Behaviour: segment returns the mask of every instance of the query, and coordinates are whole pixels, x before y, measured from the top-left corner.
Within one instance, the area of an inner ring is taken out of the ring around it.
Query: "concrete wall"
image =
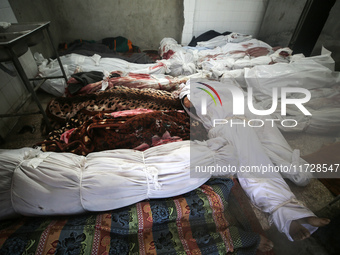
[[[31,1],[19,0],[8,0],[18,22],[32,22],[51,21],[50,27],[50,31],[53,36],[52,36],[55,46],[57,46],[60,40],[60,36],[61,30],[54,14],[54,10],[53,5],[50,4],[50,1],[38,0]],[[36,52],[42,53],[46,57],[52,57],[53,51],[50,47],[46,47],[46,44],[42,43],[30,48],[33,53]],[[45,37],[44,42],[49,43]]]
[[[323,46],[329,50],[332,51],[332,56],[336,63],[335,68],[338,71],[340,71],[340,21],[339,17],[340,11],[340,1],[338,0],[334,5],[331,11],[317,42],[313,50],[312,55],[319,55],[321,51],[321,47]]]
[[[287,47],[293,34],[307,0],[270,0],[268,4],[258,36],[258,39],[262,40],[273,46],[280,46]]]
[[[19,21],[51,20],[51,29],[56,45],[61,42],[71,42],[76,39],[93,40],[100,40],[106,37],[111,37],[122,36],[131,40],[134,45],[138,46],[142,49],[158,49],[160,41],[165,37],[171,37],[180,41],[184,22],[183,9],[183,0],[99,0],[95,1],[91,0],[51,0],[47,1],[41,0],[32,1],[18,0],[10,0],[11,5]]]

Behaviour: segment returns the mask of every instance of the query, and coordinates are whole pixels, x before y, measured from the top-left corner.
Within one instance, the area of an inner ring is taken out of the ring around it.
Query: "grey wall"
[[[138,46],[142,49],[158,49],[160,41],[165,37],[171,37],[180,42],[184,22],[183,9],[183,0],[86,0],[51,0],[47,1],[41,0],[30,1],[20,0],[9,0],[13,10],[19,22],[49,20],[51,21],[51,30],[56,45],[61,42],[71,42],[76,39],[93,40],[98,40],[108,37],[122,36],[131,40],[134,45]]]
[[[293,34],[307,0],[270,0],[268,3],[264,18],[258,35],[258,39],[262,40],[273,46],[280,46],[287,47]]]
[[[332,9],[326,22],[317,42],[313,50],[312,55],[318,55],[320,54],[322,45],[329,50],[332,51],[332,56],[333,58],[336,62],[335,69],[339,71],[340,71],[340,21],[339,17],[340,11],[340,1],[338,0],[337,0]]]
[[[51,21],[50,29],[54,42],[55,46],[57,46],[60,38],[59,37],[60,33],[59,26],[57,26],[58,23],[54,14],[52,6],[50,1],[38,0],[33,1],[17,0],[9,0],[9,2],[15,15],[18,22],[32,22]],[[38,44],[38,45],[31,48],[32,53],[37,52],[42,53],[46,57],[51,57],[53,51],[51,47],[47,47],[42,44]]]

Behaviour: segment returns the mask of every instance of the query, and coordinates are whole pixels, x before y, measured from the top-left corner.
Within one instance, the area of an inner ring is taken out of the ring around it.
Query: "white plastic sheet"
[[[340,73],[334,72],[326,66],[315,61],[315,58],[303,58],[296,59],[290,63],[280,63],[273,65],[268,65],[256,66],[250,69],[245,69],[245,79],[248,87],[253,88],[254,96],[260,106],[264,109],[269,109],[272,104],[272,92],[274,88],[294,87],[307,89],[311,94],[311,99],[303,105],[312,115],[308,116],[300,110],[294,105],[287,105],[287,116],[283,116],[280,107],[271,115],[279,120],[290,119],[296,120],[297,125],[294,127],[289,127],[279,126],[280,129],[286,132],[296,132],[303,131],[315,134],[327,134],[337,132],[340,128],[340,121],[339,117],[340,107]],[[299,99],[302,95],[298,93],[287,94],[287,98],[294,99]],[[281,105],[280,93],[278,93],[278,106]]]

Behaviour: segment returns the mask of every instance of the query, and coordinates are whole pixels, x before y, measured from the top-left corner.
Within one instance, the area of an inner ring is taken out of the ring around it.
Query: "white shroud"
[[[202,185],[211,177],[209,173],[202,174],[197,178],[190,178],[190,164],[191,160],[201,165],[225,164],[224,160],[229,156],[222,154],[226,151],[230,154],[228,149],[224,151],[222,143],[220,150],[212,150],[207,142],[191,145],[191,141],[183,141],[158,146],[150,148],[143,152],[130,149],[122,149],[91,153],[85,157],[69,153],[42,152],[38,149],[26,148],[10,150],[0,150],[0,219],[12,217],[18,214],[33,216],[34,215],[65,215],[82,213],[88,211],[104,211],[123,207],[146,199],[171,197],[186,193]],[[190,148],[195,150],[195,157],[190,159]]]
[[[298,202],[296,198],[282,177],[288,178],[298,185],[306,185],[312,176],[310,173],[303,171],[294,171],[307,162],[300,158],[298,149],[293,151],[276,126],[273,127],[271,122],[264,121],[263,127],[249,127],[246,122],[251,119],[260,119],[265,120],[268,116],[258,116],[251,113],[245,105],[245,114],[242,116],[233,116],[233,101],[232,94],[226,86],[238,86],[233,84],[231,80],[227,80],[228,84],[222,84],[219,82],[204,80],[190,80],[183,88],[180,97],[190,95],[190,100],[195,108],[195,116],[188,111],[191,116],[200,120],[209,132],[208,135],[209,139],[217,137],[223,138],[234,148],[234,152],[239,161],[239,169],[246,169],[246,167],[259,167],[256,169],[263,169],[263,166],[276,166],[285,167],[291,171],[281,173],[275,172],[263,174],[252,171],[246,172],[239,172],[237,176],[242,187],[251,200],[253,204],[263,211],[270,214],[270,219],[277,227],[280,231],[285,233],[290,240],[289,229],[291,221],[310,216],[315,216],[310,210]],[[197,87],[205,87],[197,81],[206,83],[216,89],[223,103],[223,106],[217,105],[211,100],[207,100],[207,113],[201,110],[201,99],[206,96],[205,92]],[[227,123],[218,125],[213,124],[216,119],[229,121]],[[246,125],[230,125],[231,120],[240,123],[245,120]],[[303,225],[311,231],[309,232],[314,232],[317,228],[307,225]]]

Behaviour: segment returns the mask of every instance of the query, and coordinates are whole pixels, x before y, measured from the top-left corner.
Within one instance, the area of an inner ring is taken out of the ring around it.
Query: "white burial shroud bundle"
[[[36,215],[65,215],[82,213],[88,211],[102,211],[120,208],[146,199],[171,197],[183,194],[195,189],[202,185],[211,177],[210,173],[202,173],[196,178],[191,178],[190,163],[194,161],[196,165],[235,164],[234,156],[230,151],[230,144],[221,144],[217,146],[218,142],[200,142],[182,141],[162,145],[150,148],[142,152],[130,149],[121,149],[90,153],[87,157],[68,153],[42,152],[39,148],[35,149],[29,148],[6,150],[0,150],[0,215],[0,219],[9,218],[18,214],[31,216]],[[195,151],[191,154],[190,158],[190,150]]]

